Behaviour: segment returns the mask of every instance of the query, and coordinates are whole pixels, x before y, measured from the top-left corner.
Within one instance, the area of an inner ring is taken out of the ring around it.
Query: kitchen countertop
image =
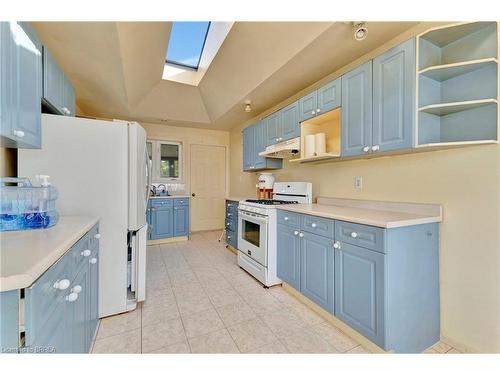
[[[227,199],[225,200],[236,201],[243,201],[247,199],[251,199],[252,198],[245,197],[229,196],[225,198]]]
[[[314,204],[298,204],[278,206],[277,209],[293,212],[344,221],[368,225],[385,228],[392,228],[439,222],[442,222],[442,209],[441,205],[426,204],[371,201],[335,198],[318,198],[318,203]]]
[[[0,292],[24,288],[28,287],[62,256],[87,232],[100,220],[96,217],[80,216],[61,216],[58,223],[53,228],[23,231],[1,232],[0,271]]]
[[[150,199],[166,199],[183,198],[190,198],[190,196],[188,195],[170,195],[166,196],[151,196]]]

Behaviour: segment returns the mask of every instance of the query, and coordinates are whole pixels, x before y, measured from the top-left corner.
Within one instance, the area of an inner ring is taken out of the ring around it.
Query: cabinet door
[[[368,151],[371,146],[372,134],[372,62],[370,61],[346,74],[342,78],[342,105],[341,128],[341,142],[342,156],[360,155]]]
[[[339,78],[321,87],[317,92],[319,113],[324,113],[341,106],[341,79]]]
[[[63,90],[63,81],[64,77],[56,62],[48,50],[45,46],[43,49],[43,98],[52,105],[53,109],[59,113],[63,113],[62,107],[64,107]]]
[[[74,90],[71,84],[71,83],[65,75],[63,75],[63,107],[64,115],[71,116],[75,116],[76,107]]]
[[[286,140],[298,137],[300,136],[300,127],[298,117],[298,101],[289,105],[281,110],[282,116],[281,122],[282,134],[281,136],[283,141]]]
[[[150,240],[151,240],[152,234],[152,225],[151,206],[151,199],[148,203],[148,204],[146,212],[146,219],[148,226],[147,239]]]
[[[72,353],[87,353],[89,349],[88,336],[88,322],[90,308],[89,304],[90,300],[89,295],[89,268],[87,264],[83,265],[71,286],[72,287],[71,291],[75,293],[79,285],[80,289],[78,293],[78,298],[74,301],[68,303],[73,318],[71,326],[72,336]]]
[[[266,146],[272,145],[280,142],[282,137],[281,122],[281,112],[279,111],[270,115],[265,119],[266,133]]]
[[[277,276],[283,281],[287,283],[297,290],[300,290],[300,237],[298,236],[299,232],[298,228],[294,228],[283,225],[278,225],[277,242]]]
[[[334,262],[333,243],[331,239],[313,234],[302,232],[301,247],[301,293],[328,311],[333,313],[334,309],[334,282],[333,278]]]
[[[14,36],[11,30],[11,22],[0,22],[0,130],[2,137],[2,146],[10,147],[14,147],[16,142],[13,132],[14,127],[16,123],[17,113],[17,95],[15,89],[15,80],[17,68],[16,61],[16,48]]]
[[[384,347],[384,281],[385,255],[350,244],[340,243],[340,249],[335,250],[335,316],[380,346]]]
[[[266,145],[266,139],[265,141],[266,133],[266,127],[265,122],[260,122],[254,125],[254,163],[253,165],[255,169],[261,169],[266,167],[266,158],[263,156],[259,156],[259,152],[265,151]]]
[[[174,225],[174,236],[187,236],[189,231],[189,206],[175,206],[174,209],[174,219],[173,217]]]
[[[253,154],[255,138],[254,133],[254,126],[249,126],[243,130],[243,170],[248,171],[254,169],[254,152]]]
[[[95,331],[97,327],[98,319],[98,302],[99,280],[98,271],[99,273],[99,252],[100,251],[96,250],[89,260],[89,289],[88,287],[89,304],[88,331],[87,334],[88,341],[86,342],[90,343],[94,337]]]
[[[152,207],[151,211],[153,228],[152,229],[152,239],[168,238],[173,236],[173,207],[169,206],[170,207]]]
[[[301,122],[316,116],[316,110],[318,109],[317,98],[317,91],[315,91],[300,99],[299,100],[299,121]]]
[[[373,145],[378,147],[380,151],[386,151],[400,149],[411,148],[413,144],[414,133],[415,103],[415,85],[416,77],[415,68],[416,64],[415,57],[415,39],[411,39],[406,42],[373,59]]]
[[[73,322],[73,310],[71,304],[75,302],[69,302],[65,300],[59,300],[49,319],[45,324],[43,334],[36,337],[36,338],[26,349],[26,353],[38,353],[40,348],[49,353],[54,353],[58,354],[63,353],[72,353],[73,351],[72,341],[73,337],[73,330],[72,326]]]

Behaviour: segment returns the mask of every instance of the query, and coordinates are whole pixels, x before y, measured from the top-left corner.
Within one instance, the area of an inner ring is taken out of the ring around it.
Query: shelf
[[[420,71],[419,74],[440,82],[477,70],[484,68],[490,65],[494,65],[498,63],[497,59],[493,58],[488,58],[484,59],[474,60],[469,61],[440,65],[431,66],[427,68]]]
[[[460,102],[445,103],[439,104],[435,104],[429,105],[419,108],[419,112],[423,112],[439,116],[445,116],[454,113],[472,109],[485,106],[492,104],[497,104],[497,100],[493,99],[482,99],[480,100],[476,100]]]
[[[465,37],[487,27],[495,24],[495,22],[474,22],[472,23],[467,23],[459,24],[452,26],[446,26],[437,28],[422,35],[421,38],[427,40],[437,46],[442,47]]]
[[[331,159],[338,158],[340,157],[340,153],[325,153],[327,154],[316,155],[318,156],[305,157],[294,159],[290,159],[289,162],[294,163],[301,163],[318,161],[322,161]]]

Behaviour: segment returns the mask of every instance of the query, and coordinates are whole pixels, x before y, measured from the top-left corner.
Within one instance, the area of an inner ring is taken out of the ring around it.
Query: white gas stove
[[[267,287],[281,283],[276,274],[277,252],[277,218],[276,207],[285,204],[312,203],[312,184],[304,182],[278,182],[274,184],[273,200],[263,200],[251,199],[239,202],[238,213],[238,265],[243,268]]]

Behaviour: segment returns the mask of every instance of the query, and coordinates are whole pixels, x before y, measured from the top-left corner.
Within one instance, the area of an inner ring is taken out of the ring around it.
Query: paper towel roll
[[[306,157],[310,157],[315,155],[315,135],[313,134],[311,135],[306,135],[305,142],[305,155]]]
[[[321,155],[326,153],[326,137],[325,133],[317,133],[315,136],[315,149],[316,155]]]

